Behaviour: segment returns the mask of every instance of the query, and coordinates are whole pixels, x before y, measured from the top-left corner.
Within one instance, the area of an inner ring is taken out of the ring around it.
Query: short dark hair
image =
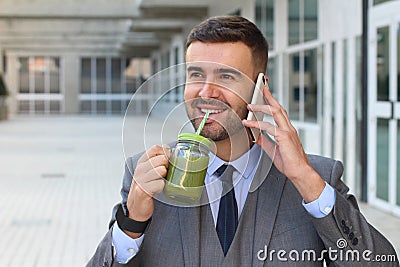
[[[185,46],[187,50],[191,43],[198,41],[206,43],[240,42],[242,42],[250,48],[252,52],[252,56],[258,70],[264,72],[265,72],[268,60],[268,42],[255,24],[240,16],[215,16],[207,19],[192,29],[187,38]]]

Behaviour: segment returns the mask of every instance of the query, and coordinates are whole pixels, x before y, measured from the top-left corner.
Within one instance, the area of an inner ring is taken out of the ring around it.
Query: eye
[[[190,72],[189,74],[189,78],[194,79],[199,79],[204,78],[204,77],[203,73],[199,72]]]
[[[233,76],[229,74],[221,74],[220,77],[222,80],[235,80],[234,76]]]

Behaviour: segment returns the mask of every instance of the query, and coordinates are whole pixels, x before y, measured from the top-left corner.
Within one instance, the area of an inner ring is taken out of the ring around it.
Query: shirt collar
[[[257,166],[259,159],[261,155],[261,147],[256,144],[254,144],[251,149],[237,159],[231,162],[227,162],[221,159],[214,154],[210,152],[210,159],[207,171],[207,173],[209,176],[213,175],[218,168],[224,164],[231,164],[246,180],[250,176]]]

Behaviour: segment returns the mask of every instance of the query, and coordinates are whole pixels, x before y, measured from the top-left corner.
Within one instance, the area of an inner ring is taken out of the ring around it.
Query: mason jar
[[[176,201],[186,203],[193,203],[200,199],[208,166],[211,141],[208,139],[202,136],[190,133],[183,133],[178,136],[178,141],[175,148],[173,150],[170,158],[166,180],[167,180],[164,189],[164,194],[169,198]]]

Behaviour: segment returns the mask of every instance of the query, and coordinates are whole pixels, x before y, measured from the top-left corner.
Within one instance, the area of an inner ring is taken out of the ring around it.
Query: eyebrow
[[[214,71],[217,73],[230,73],[239,77],[242,77],[242,73],[241,72],[231,68],[219,68]],[[204,72],[203,68],[196,66],[189,66],[187,69],[188,72],[195,71]]]
[[[202,68],[200,67],[194,66],[190,66],[187,68],[187,72],[195,71],[204,72]]]
[[[218,73],[229,73],[235,75],[239,77],[242,77],[242,73],[234,69],[230,68],[220,68],[215,71]]]

